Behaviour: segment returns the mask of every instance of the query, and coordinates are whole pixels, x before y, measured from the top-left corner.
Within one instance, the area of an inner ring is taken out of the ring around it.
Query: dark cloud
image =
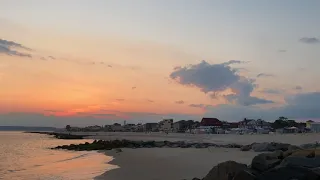
[[[299,41],[303,43],[310,44],[316,44],[320,42],[320,40],[318,38],[312,37],[304,37],[299,40]]]
[[[206,93],[211,92],[218,91],[222,91],[228,88],[232,84],[238,81],[241,78],[236,74],[236,70],[230,67],[231,62],[227,62],[222,64],[210,64],[205,61],[198,64],[181,67],[176,67],[170,75],[170,77],[178,82],[183,85],[190,86],[194,86],[200,88],[200,90]]]
[[[204,116],[211,116],[223,119],[224,120],[234,121],[238,121],[244,118],[260,118],[268,120],[274,120],[280,116],[284,116],[295,119],[320,119],[320,92],[312,92],[310,93],[301,93],[291,96],[285,98],[286,102],[283,106],[266,109],[253,106],[241,106],[226,104],[220,105],[213,107],[209,107],[207,112]]]
[[[0,55],[1,53],[4,54],[11,56],[16,56],[25,57],[32,58],[32,55],[31,54],[19,52],[15,50],[11,50],[10,48],[3,46],[2,47],[0,43]]]
[[[26,47],[18,43],[12,41],[8,41],[3,39],[0,39],[0,46],[3,46],[11,48],[20,48],[26,50],[31,51],[32,49]]]
[[[280,94],[283,92],[281,90],[275,89],[266,88],[262,90],[259,92],[270,94]]]
[[[246,63],[246,62],[238,60],[232,60],[228,61],[224,63],[222,63],[222,65],[226,65],[227,66],[233,64],[237,64]]]
[[[135,87],[134,85],[131,89],[133,90],[137,88]]]
[[[0,54],[5,54],[11,56],[18,56],[23,57],[32,58],[32,55],[28,53],[18,51],[18,49],[26,50],[27,51],[31,51],[31,49],[26,47],[22,45],[12,41],[8,41],[3,39],[0,39]]]
[[[109,69],[110,68],[114,67],[112,65],[108,65]]]
[[[257,78],[262,77],[273,77],[274,75],[266,73],[260,73],[256,76]]]
[[[188,106],[196,108],[200,108],[205,109],[211,107],[211,105],[201,104],[191,104]]]
[[[241,63],[241,61],[232,60],[221,64],[209,64],[208,62],[204,61],[198,64],[181,67],[176,67],[172,73],[170,74],[170,78],[183,85],[188,86],[195,87],[199,88],[202,92],[207,93],[214,94],[214,97],[216,97],[215,93],[225,91],[223,90],[231,89],[234,94],[223,96],[223,97],[230,102],[240,104],[245,106],[259,104],[273,103],[273,101],[263,99],[256,97],[252,97],[251,94],[256,86],[254,79],[249,79],[238,74],[238,69],[228,66],[235,63]]]
[[[175,101],[176,104],[182,104],[186,103],[182,100],[178,100],[180,101]]]
[[[154,103],[154,101],[149,99],[147,99],[147,102],[152,103]]]
[[[256,86],[254,83],[254,80],[251,80],[245,79],[235,83],[230,87],[234,93],[235,94],[226,95],[224,96],[226,100],[232,103],[241,105],[246,106],[261,104],[274,103],[273,101],[260,98],[256,97],[253,97],[250,95]]]
[[[299,86],[295,86],[294,89],[297,90],[302,90],[303,88],[302,87],[298,85]]]
[[[41,57],[40,59],[46,61],[44,60],[48,60],[44,57]]]

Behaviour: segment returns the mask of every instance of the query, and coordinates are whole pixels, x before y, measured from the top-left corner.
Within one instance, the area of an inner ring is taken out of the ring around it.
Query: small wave
[[[68,161],[73,160],[80,158],[81,158],[85,157],[91,154],[89,153],[85,154],[84,154],[70,158],[57,161],[56,162],[56,163]]]

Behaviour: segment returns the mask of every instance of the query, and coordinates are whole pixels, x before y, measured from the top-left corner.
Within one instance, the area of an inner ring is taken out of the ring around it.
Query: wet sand
[[[191,148],[147,148],[131,149],[123,148],[121,153],[116,153],[114,150],[106,151],[106,155],[116,158],[108,164],[114,164],[120,167],[120,168],[109,171],[100,176],[95,178],[95,180],[129,180],[127,179],[136,180],[174,180],[191,179],[195,177],[203,177],[208,173],[211,168],[221,162],[232,160],[250,165],[252,159],[257,153],[249,151],[250,152],[243,152],[238,149],[214,148],[199,149]]]

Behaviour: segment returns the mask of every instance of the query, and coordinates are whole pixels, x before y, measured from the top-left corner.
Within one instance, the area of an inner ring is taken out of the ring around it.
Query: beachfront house
[[[78,127],[72,127],[70,126],[67,131],[74,132],[78,132],[84,130],[82,128]]]
[[[136,129],[136,125],[134,124],[125,124],[123,127],[124,131],[129,132],[134,132]]]
[[[307,120],[309,121],[306,121],[306,128],[312,129],[311,128],[311,124],[315,122],[311,120]]]
[[[158,123],[147,123],[143,125],[143,131],[146,132],[153,132],[158,131]]]
[[[220,133],[222,129],[223,124],[219,119],[215,118],[208,118],[204,117],[204,119],[203,117],[200,123],[200,125],[198,129],[199,129],[199,133]]]
[[[181,120],[179,121],[178,121],[174,123],[173,124],[173,131],[176,132],[180,132],[180,133],[189,131],[190,133],[190,130],[194,128],[194,125],[198,125],[196,124],[199,123],[192,120]]]
[[[311,132],[316,132],[316,133],[320,132],[320,122],[314,122],[310,123],[310,128]]]
[[[159,122],[158,127],[159,127],[159,131],[166,132],[172,132],[173,130],[173,119],[163,119],[163,120]]]
[[[118,123],[113,123],[115,124],[111,125],[111,131],[116,132],[121,132],[125,131],[125,129],[122,125]]]
[[[265,121],[260,119],[256,120],[252,119],[247,119],[245,118],[244,120],[239,122],[239,124],[238,128],[242,130],[245,133],[255,132],[258,133],[269,133],[271,127],[270,123],[269,123]]]
[[[104,130],[103,129],[103,127],[96,125],[92,126],[88,126],[83,128],[83,131],[92,132],[96,132]]]
[[[255,129],[258,125],[257,121],[253,119],[250,119],[244,118],[244,120],[239,122],[238,128],[243,129],[251,129],[251,130]]]

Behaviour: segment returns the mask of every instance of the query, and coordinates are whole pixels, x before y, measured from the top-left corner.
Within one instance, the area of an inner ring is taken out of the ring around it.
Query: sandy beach
[[[206,175],[212,167],[221,162],[229,160],[235,160],[242,163],[250,164],[251,160],[257,153],[252,151],[244,152],[237,150],[239,149],[215,148],[198,149],[192,148],[183,149],[179,148],[150,148],[130,149],[124,148],[122,153],[116,153],[114,150],[110,151],[106,151],[106,155],[116,158],[108,164],[114,164],[120,167],[120,168],[109,171],[100,176],[95,178],[97,180],[125,180],[129,179],[136,180],[174,180],[191,179],[195,177],[202,177]]]
[[[180,180],[185,179],[190,180],[195,177],[203,178],[209,172],[211,168],[220,163],[226,161],[231,160],[250,165],[253,157],[259,153],[251,151],[242,152],[238,149],[210,147],[201,149],[191,148],[141,148],[137,149],[123,148],[123,152],[116,153],[115,150],[105,151],[105,154],[114,158],[109,164],[117,165],[118,168],[106,172],[102,175],[95,178],[97,180],[125,180],[129,179],[138,180]],[[121,139],[140,141],[181,141],[190,142],[224,144],[237,143],[235,144],[247,145],[256,142],[260,143],[265,142],[276,142],[287,143],[295,145],[299,145],[309,143],[313,143],[320,139],[320,134],[255,134],[251,135],[247,134],[243,135],[231,134],[185,134],[171,133],[167,134],[161,133],[147,133],[115,132],[77,132],[71,134],[85,135],[89,135],[85,138],[101,140],[123,140]]]

